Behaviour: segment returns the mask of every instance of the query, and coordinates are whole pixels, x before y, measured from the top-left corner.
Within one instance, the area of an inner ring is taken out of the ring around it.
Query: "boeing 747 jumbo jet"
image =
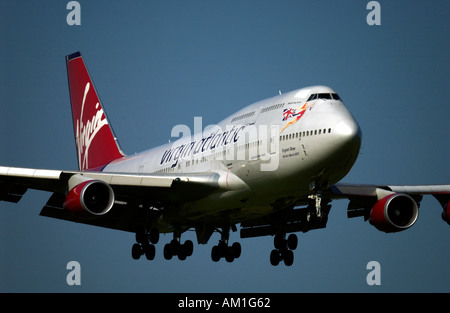
[[[222,239],[212,247],[211,258],[216,262],[223,258],[230,262],[241,256],[241,246],[237,241],[230,245],[230,231],[235,232],[240,228],[240,238],[274,235],[274,247],[270,254],[271,265],[277,265],[282,261],[288,266],[292,265],[298,237],[293,232],[303,232],[326,227],[332,199],[349,199],[348,217],[362,217],[379,230],[389,233],[406,230],[414,224],[418,217],[419,205],[424,194],[432,194],[443,208],[442,219],[450,224],[450,185],[394,186],[344,184],[338,183],[351,169],[358,156],[362,139],[360,127],[335,91],[325,86],[313,86],[286,93],[249,105],[217,124],[191,134],[188,128],[179,125],[173,129],[179,140],[130,156],[125,155],[119,146],[80,53],[76,53],[66,56],[66,60],[78,161],[78,171],[53,170],[7,167],[0,167],[0,201],[18,202],[29,188],[51,192],[51,196],[39,215],[70,221],[136,233],[136,240],[131,249],[132,258],[138,259],[144,254],[148,260],[153,260],[160,233],[173,233],[173,240],[164,246],[163,255],[168,260],[176,255],[181,261],[193,253],[193,241],[181,241],[182,234],[189,229],[195,230],[198,244],[206,244],[214,232],[220,233]]]

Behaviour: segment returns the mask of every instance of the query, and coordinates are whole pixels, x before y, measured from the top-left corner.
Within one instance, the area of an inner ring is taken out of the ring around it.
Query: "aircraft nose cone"
[[[349,144],[355,148],[359,149],[361,144],[362,138],[362,133],[360,128],[357,122],[353,119],[343,119],[336,124],[335,130],[335,134],[339,136],[342,140],[344,142]]]
[[[347,137],[361,136],[361,133],[359,125],[357,124],[355,120],[351,119],[344,119],[337,123],[335,129],[336,133],[345,137],[349,136]]]

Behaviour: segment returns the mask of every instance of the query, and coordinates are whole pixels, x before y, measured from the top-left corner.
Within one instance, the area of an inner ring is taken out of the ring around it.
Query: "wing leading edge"
[[[222,188],[227,188],[223,183],[220,173],[211,173],[172,175],[168,174],[146,175],[115,173],[86,172],[72,171],[47,170],[26,168],[0,167],[0,201],[19,202],[28,189],[35,189],[53,193],[40,214],[44,216],[110,228],[136,232],[137,225],[142,217],[137,212],[145,206],[157,209],[158,207],[200,199]],[[65,209],[65,203],[69,194],[79,185],[92,181],[100,181],[111,187],[113,191],[113,205],[106,215],[94,219],[75,216]]]
[[[377,185],[347,184],[342,183],[331,186],[330,191],[330,198],[335,199],[349,199],[350,201],[348,205],[347,214],[349,218],[353,217],[364,216],[365,220],[373,221],[376,217],[375,211],[379,209],[382,218],[389,219],[389,214],[393,214],[400,215],[405,212],[398,208],[394,210],[394,205],[388,206],[393,202],[390,202],[394,197],[406,199],[410,198],[412,206],[419,208],[423,195],[432,195],[437,199],[443,208],[442,219],[450,225],[450,185]],[[408,201],[402,201],[402,207],[408,207]],[[415,217],[409,227],[414,223],[417,218],[417,212]],[[395,231],[404,230],[401,228]]]

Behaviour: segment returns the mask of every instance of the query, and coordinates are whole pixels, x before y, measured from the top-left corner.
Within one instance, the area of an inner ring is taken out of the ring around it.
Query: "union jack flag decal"
[[[282,121],[286,121],[291,118],[296,117],[294,119],[290,121],[281,129],[280,134],[286,128],[294,124],[298,121],[299,121],[301,117],[305,114],[306,110],[309,109],[311,110],[315,103],[314,101],[312,104],[308,105],[308,103],[306,103],[299,109],[288,108],[283,110],[283,114]]]
[[[289,109],[284,109],[283,112],[283,116],[282,121],[286,121],[288,119],[292,117],[294,117],[300,114],[301,113],[296,113],[296,110],[291,108],[287,108]]]

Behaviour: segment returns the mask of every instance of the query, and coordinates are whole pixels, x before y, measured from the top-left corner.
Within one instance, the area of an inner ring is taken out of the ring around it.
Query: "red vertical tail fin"
[[[105,113],[102,105],[80,53],[81,52],[77,52],[70,55],[66,56],[66,61],[71,103],[74,129],[79,167],[79,171],[92,170],[97,170],[114,160],[126,156],[121,150]]]

